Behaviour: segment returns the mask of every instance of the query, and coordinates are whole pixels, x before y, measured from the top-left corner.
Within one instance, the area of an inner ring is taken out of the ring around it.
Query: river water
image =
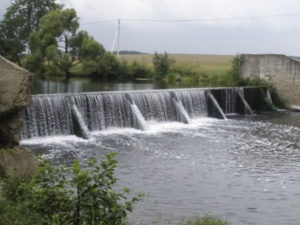
[[[300,114],[296,112],[282,111],[273,113],[256,113],[252,116],[244,116],[232,115],[226,120],[222,120],[207,118],[194,118],[189,125],[176,122],[160,123],[152,120],[149,124],[150,129],[146,131],[141,131],[133,129],[115,128],[92,133],[93,137],[90,141],[73,136],[62,136],[24,140],[20,144],[30,147],[36,154],[41,153],[55,164],[69,164],[76,158],[85,163],[87,158],[94,157],[101,159],[109,151],[118,152],[118,167],[115,174],[119,179],[118,188],[129,187],[134,195],[144,192],[145,198],[136,205],[129,219],[136,224],[152,224],[157,218],[161,218],[157,224],[176,224],[184,217],[189,216],[209,214],[221,217],[235,225],[280,225],[284,224],[295,225],[300,224]]]

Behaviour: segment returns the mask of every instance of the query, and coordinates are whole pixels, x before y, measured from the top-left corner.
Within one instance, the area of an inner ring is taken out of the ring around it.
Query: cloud
[[[300,13],[300,2],[296,0],[250,0],[212,0],[208,1],[198,0],[105,0],[87,0],[83,1],[73,0],[59,0],[67,7],[75,8],[80,19],[82,29],[86,30],[108,50],[111,48],[117,28],[117,19],[121,19],[121,49],[144,51],[151,53],[155,51],[167,51],[171,53],[200,53],[231,54],[247,52],[252,53],[280,53],[297,55],[299,51],[298,42],[300,31],[298,27],[299,14],[293,15],[295,13]],[[188,22],[154,22],[138,20],[195,20]],[[114,20],[110,22],[101,22],[99,21]],[[6,2],[10,0],[0,0]]]

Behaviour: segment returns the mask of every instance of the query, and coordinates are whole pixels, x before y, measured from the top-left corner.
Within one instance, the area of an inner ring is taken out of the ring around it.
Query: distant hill
[[[140,51],[126,50],[122,50],[118,52],[120,53],[118,54],[123,55],[138,54],[147,54],[149,53],[138,52]],[[114,51],[113,54],[117,54],[117,51]]]

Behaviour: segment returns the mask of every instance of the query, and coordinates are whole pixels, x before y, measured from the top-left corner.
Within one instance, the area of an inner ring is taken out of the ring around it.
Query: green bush
[[[166,52],[163,54],[158,54],[156,51],[153,56],[152,62],[153,62],[154,69],[158,76],[158,78],[165,78],[165,77],[169,72],[171,68],[171,66],[175,63],[175,59],[171,58],[170,59],[168,55]]]
[[[228,222],[224,221],[219,218],[218,218],[211,216],[208,215],[203,217],[197,216],[195,218],[189,219],[191,218],[185,219],[179,224],[182,225],[231,225]]]
[[[10,201],[1,200],[0,203],[0,225],[40,225],[47,224],[45,220],[41,219],[43,218],[38,214],[32,211],[26,204]]]
[[[116,154],[112,153],[107,155],[105,160],[98,166],[96,158],[88,160],[89,169],[83,169],[79,161],[75,161],[71,168],[62,167],[54,167],[46,160],[42,160],[37,174],[32,177],[8,177],[5,181],[3,187],[3,195],[5,200],[1,201],[0,208],[0,221],[3,221],[9,217],[11,224],[30,224],[31,218],[28,218],[28,222],[24,222],[24,218],[18,209],[21,207],[26,213],[35,215],[41,223],[31,223],[32,224],[71,224],[75,225],[88,224],[101,224],[114,225],[127,224],[127,212],[131,212],[135,203],[140,200],[142,195],[138,195],[130,200],[126,200],[130,190],[125,189],[121,192],[113,190],[113,186],[116,184],[117,180],[114,176],[114,171],[117,165]]]
[[[129,64],[129,76],[132,78],[151,78],[153,74],[153,70],[147,66],[147,64],[143,62],[139,62],[135,60]]]

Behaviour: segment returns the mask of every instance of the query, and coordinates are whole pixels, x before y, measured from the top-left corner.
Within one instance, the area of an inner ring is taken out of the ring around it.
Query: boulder
[[[32,75],[27,71],[10,62],[4,58],[0,56],[0,177],[10,175],[24,173],[29,173],[33,174],[37,171],[38,162],[35,158],[34,154],[27,148],[21,147],[19,146],[20,136],[20,128],[22,124],[22,120],[20,115],[21,111],[31,103],[31,83]]]
[[[13,147],[19,145],[20,136],[19,134],[20,128],[22,121],[19,114],[26,107],[30,104],[31,100],[31,85],[32,75],[26,70],[10,62],[1,56],[0,57],[0,149],[2,148]]]
[[[38,165],[38,161],[33,154],[30,149],[23,147],[18,146],[10,149],[2,149],[0,152],[0,180],[2,176],[3,177],[15,175],[26,174],[35,174],[37,171]]]

